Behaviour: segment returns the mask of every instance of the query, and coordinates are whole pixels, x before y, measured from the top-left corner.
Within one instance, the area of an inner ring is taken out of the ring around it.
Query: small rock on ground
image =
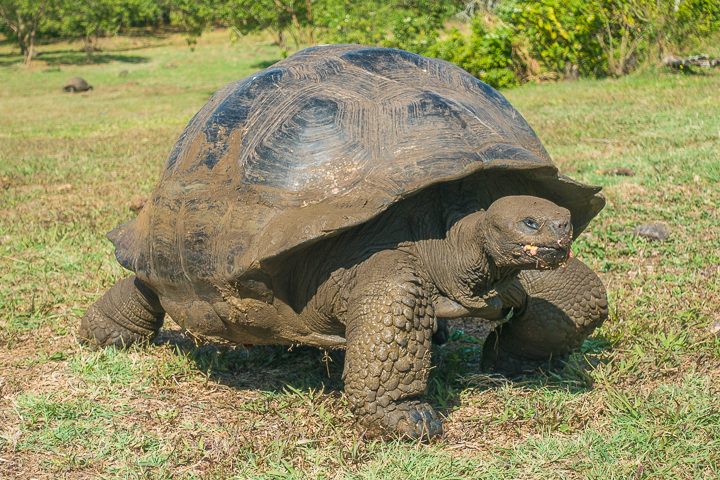
[[[670,234],[670,229],[665,223],[653,223],[651,224],[643,224],[636,227],[633,231],[634,235],[655,241],[666,241]]]
[[[625,167],[619,167],[615,168],[601,170],[600,173],[607,176],[634,176],[635,172],[631,168]]]
[[[717,337],[720,337],[720,321],[715,321],[708,329],[709,333]]]

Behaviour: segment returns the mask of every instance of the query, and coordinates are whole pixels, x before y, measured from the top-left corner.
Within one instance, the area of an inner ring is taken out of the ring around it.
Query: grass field
[[[90,60],[67,44],[45,47],[31,70],[21,67],[9,44],[0,44],[0,478],[359,478],[449,479],[460,478],[720,479],[720,338],[712,332],[720,317],[720,74],[680,75],[655,70],[624,79],[531,85],[504,93],[532,124],[563,172],[585,182],[602,185],[609,205],[577,242],[574,251],[600,273],[610,293],[611,317],[560,374],[537,376],[514,382],[479,374],[477,366],[481,345],[470,333],[456,330],[451,343],[436,350],[429,398],[446,417],[446,435],[430,445],[364,440],[354,428],[341,389],[339,361],[312,349],[256,348],[245,350],[196,343],[170,323],[153,346],[126,351],[81,349],[74,336],[82,312],[125,272],[114,260],[105,232],[133,215],[128,206],[152,190],[169,150],[185,124],[218,87],[279,60],[279,49],[265,42],[229,44],[222,32],[203,37],[193,53],[177,38],[114,39]],[[673,230],[669,241],[657,244],[631,235],[636,224],[663,221]],[[63,81],[80,74],[96,87],[88,94],[61,94]],[[613,167],[632,167],[634,177],[602,174]]]

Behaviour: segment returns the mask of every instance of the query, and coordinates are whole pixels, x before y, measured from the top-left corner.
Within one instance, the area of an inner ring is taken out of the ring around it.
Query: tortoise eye
[[[530,218],[526,218],[522,221],[527,227],[533,230],[537,230],[541,227],[539,225],[534,219]]]

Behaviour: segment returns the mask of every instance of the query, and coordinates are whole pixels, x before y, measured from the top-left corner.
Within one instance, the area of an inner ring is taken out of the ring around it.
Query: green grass
[[[609,205],[575,244],[576,253],[599,272],[609,289],[611,316],[560,374],[531,377],[515,382],[477,372],[481,343],[470,331],[456,331],[451,343],[437,350],[428,396],[447,418],[445,437],[429,445],[373,441],[358,437],[341,391],[341,360],[313,349],[241,348],[198,344],[171,326],[150,348],[92,351],[78,347],[74,334],[80,315],[112,283],[126,274],[116,262],[104,233],[133,215],[128,206],[153,189],[165,158],[184,125],[217,88],[280,59],[280,50],[260,39],[230,45],[223,31],[203,37],[193,53],[177,37],[112,39],[92,59],[68,44],[45,46],[33,67],[26,70],[8,44],[0,45],[0,287],[0,478],[524,478],[528,479],[583,478],[720,478],[720,341],[709,329],[720,317],[720,102],[720,74],[678,75],[660,69],[621,79],[530,85],[504,93],[532,124],[563,172],[581,181],[602,185]],[[669,241],[657,244],[631,235],[636,224],[663,221],[673,230]],[[65,80],[80,74],[96,87],[90,94],[68,95],[59,92]],[[632,177],[606,175],[606,169],[632,167]]]

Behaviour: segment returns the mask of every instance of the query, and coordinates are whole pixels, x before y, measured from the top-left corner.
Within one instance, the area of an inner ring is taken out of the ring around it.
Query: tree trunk
[[[35,41],[36,29],[34,28],[28,35],[29,38],[27,42],[27,49],[24,60],[24,64],[29,67],[35,52],[34,51],[34,45]]]
[[[82,47],[84,52],[89,55],[90,54],[94,51],[93,41],[91,35],[86,33],[83,38],[83,47]]]
[[[26,45],[27,49],[24,62],[25,66],[30,66],[33,57],[35,53],[35,49],[34,46],[38,27],[40,18],[42,14],[42,9],[31,23],[27,35]]]
[[[302,34],[302,28],[298,20],[296,13],[293,10],[291,13],[292,23],[297,33],[294,32],[293,29],[289,29],[290,34],[292,37],[296,48],[299,48],[300,40],[298,36]]]
[[[24,21],[21,15],[18,12],[17,17],[16,29],[14,29],[17,36],[19,46],[23,57],[27,57],[27,47],[25,35],[26,34],[25,30],[26,30]]]
[[[18,35],[18,42],[21,53],[22,54],[24,58],[27,54],[27,48],[23,39],[21,35]]]
[[[30,34],[32,33],[26,29],[18,34],[18,40],[21,46],[21,50],[24,58],[23,62],[25,66],[30,66],[34,52],[34,35]]]

